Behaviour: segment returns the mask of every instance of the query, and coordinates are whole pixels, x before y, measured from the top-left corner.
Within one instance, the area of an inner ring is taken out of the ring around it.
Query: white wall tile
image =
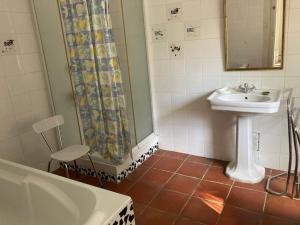
[[[184,40],[184,24],[180,22],[178,23],[169,23],[167,26],[167,38],[169,42],[178,41],[180,42]]]
[[[31,5],[30,0],[11,0],[10,7],[11,7],[11,11],[14,12],[24,12],[28,13],[31,12]]]
[[[10,6],[11,0],[0,0],[0,12],[8,12],[10,10]]]
[[[9,91],[11,96],[14,96],[23,94],[27,92],[26,85],[25,87],[23,76],[11,76],[6,79],[6,80]]]
[[[17,126],[16,122],[13,118],[9,117],[0,120],[0,141],[5,141],[5,140],[13,137],[17,135],[17,130],[16,126]]]
[[[153,57],[155,60],[162,59],[168,59],[169,57],[168,44],[166,43],[155,43],[152,45]]]
[[[14,13],[12,14],[13,18],[13,23],[15,28],[15,32],[18,34],[34,33],[34,29],[33,25],[32,16],[30,13]]]
[[[150,23],[153,24],[158,24],[165,23],[166,21],[166,8],[163,6],[152,6],[150,9]]]
[[[10,98],[6,97],[0,97],[0,120],[3,119],[10,117],[13,112],[12,107],[11,101]]]
[[[199,14],[199,16],[203,19],[220,18],[223,16],[223,1],[221,0],[201,0],[201,10]]]
[[[201,10],[201,1],[199,0],[193,0],[189,1],[184,1],[183,4],[183,8],[184,20],[187,21],[191,21],[198,20],[199,18],[199,16],[198,16]]]
[[[287,42],[288,42],[287,50],[287,54],[296,54],[300,55],[300,47],[299,43],[300,37],[300,32],[295,32],[297,33],[289,33]]]
[[[29,112],[33,109],[33,105],[31,99],[29,94],[22,94],[24,95],[20,95],[14,96],[12,97],[12,101],[14,112],[17,116],[18,115]],[[36,106],[36,102],[32,101],[35,103]]]
[[[27,73],[37,72],[42,70],[41,58],[40,54],[36,53],[34,54],[23,54],[22,56],[22,60],[23,64],[24,72]]]
[[[38,43],[36,38],[34,34],[22,34],[18,35],[18,38],[17,38],[21,54],[32,53],[37,53],[39,52]]]
[[[290,0],[290,8],[295,8],[299,9],[300,8],[300,4],[299,0]]]
[[[0,24],[1,30],[0,28],[0,33],[14,33],[15,31],[15,29],[12,22],[12,17],[10,13],[8,12],[0,12]]]
[[[19,138],[15,137],[11,138],[9,138],[5,140],[0,142],[0,158],[6,159],[9,160],[20,163],[24,163],[24,156],[21,143],[20,142]]]
[[[21,61],[21,56],[17,55],[7,55],[1,57],[4,74],[7,76],[11,76],[23,74],[24,73],[23,68],[22,59]]]
[[[289,21],[288,31],[291,32],[300,32],[300,8],[298,9],[292,9],[288,12],[290,12]]]
[[[12,38],[17,40],[17,51],[13,54],[0,56],[0,151],[0,158],[4,158],[13,161],[29,165],[37,168],[41,168],[45,169],[50,155],[40,150],[45,148],[40,143],[39,139],[33,138],[32,124],[38,120],[51,116],[51,111],[49,107],[49,99],[47,95],[46,85],[39,54],[38,40],[34,31],[30,0],[0,0],[0,37],[3,39]],[[32,106],[32,101],[36,101],[35,107]]]

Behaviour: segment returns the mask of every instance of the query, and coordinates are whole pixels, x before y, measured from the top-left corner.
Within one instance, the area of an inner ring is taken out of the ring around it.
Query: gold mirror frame
[[[228,35],[227,10],[226,11],[227,1],[229,0],[222,0],[224,1],[223,3],[224,23],[224,46],[225,64],[224,62],[225,67],[225,71],[239,71],[266,70],[282,70],[284,66],[284,61],[285,41],[285,36],[286,16],[286,0],[282,0],[283,2],[283,16],[282,35],[282,48],[281,52],[282,58],[281,60],[282,62],[280,67],[260,67],[254,68],[256,67],[250,68],[229,68],[228,59]]]

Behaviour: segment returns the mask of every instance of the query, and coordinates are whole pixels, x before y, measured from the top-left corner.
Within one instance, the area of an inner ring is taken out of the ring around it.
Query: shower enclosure
[[[127,109],[127,113],[131,135],[132,155],[131,159],[125,165],[121,165],[122,169],[118,169],[118,172],[125,168],[142,155],[146,153],[146,150],[140,151],[141,146],[149,141],[153,143],[156,142],[153,133],[153,128],[150,87],[148,69],[147,51],[144,25],[143,4],[143,0],[109,0],[109,10],[112,21],[112,29],[114,38],[117,48],[118,59],[121,69],[124,92],[126,99]],[[45,65],[54,111],[57,114],[62,114],[65,119],[65,124],[61,131],[63,137],[64,145],[85,143],[78,109],[78,104],[74,95],[74,83],[70,75],[70,59],[66,43],[66,35],[60,7],[60,1],[32,0],[38,32],[41,40],[41,47],[43,52]],[[111,164],[104,160],[95,151],[94,158],[99,163]]]

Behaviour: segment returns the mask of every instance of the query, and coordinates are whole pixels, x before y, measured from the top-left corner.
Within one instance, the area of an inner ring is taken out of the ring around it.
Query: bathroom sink
[[[219,96],[219,99],[225,101],[242,102],[266,102],[271,100],[271,98],[267,96],[256,95],[242,94],[232,94],[228,95],[223,95]]]
[[[256,90],[249,93],[243,93],[236,89],[232,89],[225,88],[217,90],[208,97],[208,100],[211,104],[212,109],[216,110],[231,111],[249,113],[274,113],[278,111],[280,103],[281,91],[277,90]]]
[[[244,93],[238,88],[223,88],[217,90],[208,97],[208,101],[209,101],[213,110],[232,111],[237,116],[236,133],[236,159],[229,164],[226,169],[226,174],[231,178],[240,182],[251,183],[259,183],[265,176],[265,168],[260,165],[255,161],[253,153],[254,151],[252,145],[252,117],[260,113],[275,113],[279,110],[281,95],[281,90],[254,90],[254,88],[248,93]],[[245,87],[252,87],[247,84]]]

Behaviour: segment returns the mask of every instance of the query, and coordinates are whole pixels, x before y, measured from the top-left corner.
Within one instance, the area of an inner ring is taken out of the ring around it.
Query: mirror
[[[225,26],[225,71],[240,70],[250,70],[273,69],[283,69],[283,63],[284,38],[285,8],[285,0],[224,0]]]

